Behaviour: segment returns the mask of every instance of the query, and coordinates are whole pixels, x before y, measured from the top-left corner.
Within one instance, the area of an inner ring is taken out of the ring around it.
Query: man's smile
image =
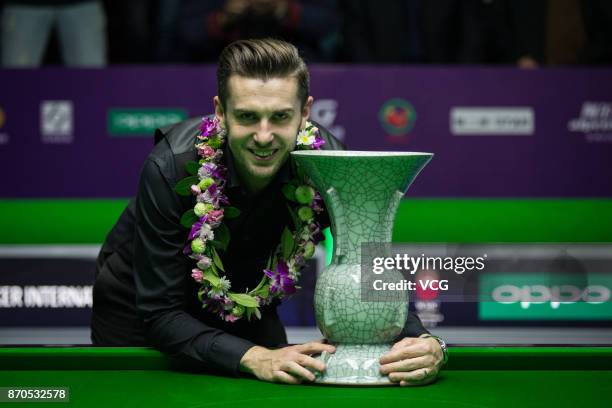
[[[272,160],[275,156],[279,149],[248,149],[258,161],[268,161]]]

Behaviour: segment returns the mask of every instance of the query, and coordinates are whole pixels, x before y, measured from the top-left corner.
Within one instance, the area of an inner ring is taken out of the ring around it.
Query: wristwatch
[[[443,360],[442,364],[445,365],[448,360],[448,348],[446,343],[444,340],[437,336],[429,334],[427,334],[421,338],[426,338],[430,337],[435,339],[439,344],[443,353]]]

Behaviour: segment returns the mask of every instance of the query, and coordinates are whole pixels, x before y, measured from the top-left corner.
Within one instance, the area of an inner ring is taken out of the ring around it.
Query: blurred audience
[[[343,17],[342,34],[342,45],[341,56],[346,62],[367,63],[405,63],[422,61],[423,53],[421,38],[422,33],[421,24],[421,1],[415,0],[339,0],[340,13]]]
[[[155,30],[157,16],[155,7],[156,1],[148,0],[106,0],[104,4],[108,18],[108,31],[109,59],[112,63],[119,64],[130,63],[134,64],[150,63],[153,58],[154,49],[156,45]]]
[[[4,4],[1,23],[2,53],[2,67],[36,67],[41,65],[49,40],[51,32],[55,28],[61,53],[62,60],[65,65],[72,66],[98,67],[106,65],[106,41],[105,14],[101,2],[93,0],[6,0]]]
[[[1,30],[2,66],[19,67],[38,66],[45,62],[45,48],[56,49],[59,57],[54,59],[71,66],[103,66],[107,59],[113,64],[174,63],[202,63],[216,61],[220,50],[230,42],[240,38],[275,37],[295,43],[308,62],[335,62],[377,64],[501,64],[529,68],[543,66],[581,64],[612,64],[612,0],[205,0],[4,0]]]
[[[338,20],[335,0],[211,0],[204,2],[197,0],[182,0],[179,15],[180,22],[176,36],[177,44],[176,51],[182,54],[179,59],[193,62],[215,61],[221,49],[226,45],[239,38],[253,38],[272,37],[287,40],[296,45],[308,62],[330,62],[334,60],[337,47]]]
[[[343,17],[341,55],[343,61],[365,63],[425,63],[448,64],[499,64],[514,65],[524,68],[533,68],[543,65],[555,65],[612,63],[612,1],[606,0],[340,0],[339,14]]]
[[[586,45],[583,56],[583,61],[590,64],[612,64],[612,1],[608,0],[582,0],[581,3],[586,35]]]

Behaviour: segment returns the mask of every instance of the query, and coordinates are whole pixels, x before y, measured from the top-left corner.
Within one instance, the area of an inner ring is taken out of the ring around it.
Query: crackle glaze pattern
[[[291,153],[299,168],[306,173],[323,197],[331,218],[334,247],[332,262],[318,278],[315,293],[315,308],[318,327],[326,338],[338,347],[336,353],[319,357],[326,361],[327,371],[316,380],[321,383],[344,384],[389,384],[388,379],[379,375],[378,357],[390,348],[391,341],[401,332],[408,312],[408,299],[366,302],[361,302],[361,243],[390,243],[393,223],[398,206],[403,195],[416,176],[432,157],[429,153],[335,151],[299,151]]]

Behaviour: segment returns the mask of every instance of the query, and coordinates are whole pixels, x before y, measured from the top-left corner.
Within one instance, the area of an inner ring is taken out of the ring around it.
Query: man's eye
[[[251,121],[255,119],[256,119],[255,115],[251,113],[241,113],[238,115],[238,119],[242,121]]]
[[[277,113],[273,115],[273,120],[278,121],[283,121],[288,119],[289,117],[290,116],[286,113]]]

